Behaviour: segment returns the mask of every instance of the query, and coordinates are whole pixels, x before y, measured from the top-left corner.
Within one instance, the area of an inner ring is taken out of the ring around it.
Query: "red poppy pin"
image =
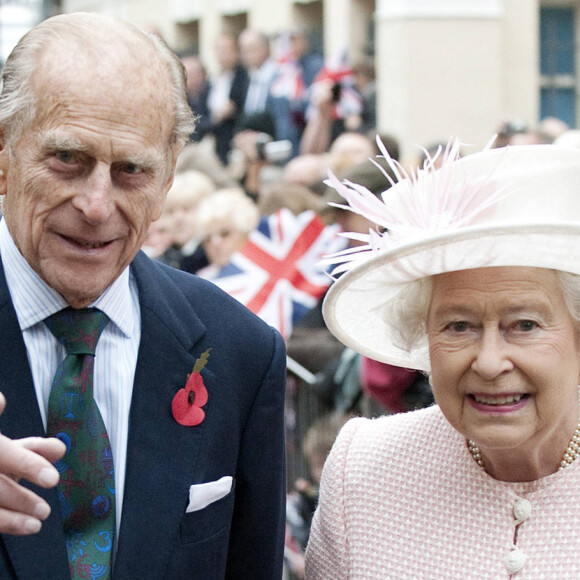
[[[172,403],[172,412],[175,419],[179,424],[186,426],[195,426],[200,424],[205,418],[205,413],[201,408],[208,402],[208,393],[200,373],[207,363],[211,348],[206,351],[197,359],[192,372],[188,377],[185,387],[179,390],[174,397]]]

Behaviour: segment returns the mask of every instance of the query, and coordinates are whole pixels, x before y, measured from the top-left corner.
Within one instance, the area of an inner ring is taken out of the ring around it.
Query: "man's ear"
[[[171,150],[170,157],[169,156],[170,166],[168,176],[163,187],[163,197],[159,201],[156,206],[153,213],[152,221],[156,221],[162,214],[167,194],[173,183],[178,156],[183,146],[182,144],[174,144]]]
[[[6,140],[4,136],[4,132],[0,127],[0,196],[6,195],[7,189],[7,179],[9,159],[9,155],[8,148],[6,144]]]
[[[165,204],[165,195],[163,198],[158,201],[153,210],[151,217],[151,222],[153,222],[159,219],[162,215]]]

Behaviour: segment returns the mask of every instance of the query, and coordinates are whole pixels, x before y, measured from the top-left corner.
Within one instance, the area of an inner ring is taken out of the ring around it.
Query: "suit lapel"
[[[163,577],[172,548],[178,540],[175,531],[187,505],[187,492],[193,480],[194,470],[205,431],[203,423],[195,427],[185,427],[177,423],[171,414],[171,403],[178,390],[184,386],[196,360],[207,347],[202,340],[206,330],[178,288],[157,265],[152,265],[142,256],[137,256],[132,268],[139,287],[141,315],[141,338],[130,415],[126,474],[120,534],[114,574],[116,578]]]
[[[20,438],[30,436],[44,436],[45,434],[34,388],[25,345],[16,315],[9,294],[2,265],[0,260],[0,351],[0,370],[1,384],[0,389],[5,395],[7,402],[6,410],[0,418],[1,433],[11,438]],[[51,516],[44,522],[40,532],[31,536],[19,537],[3,535],[2,539],[8,552],[13,567],[19,580],[31,580],[41,578],[64,578],[68,573],[68,560],[62,530],[62,526],[56,502],[56,493],[54,489],[47,490],[30,485],[29,487],[48,502],[52,511]],[[46,570],[51,570],[51,574],[47,577]]]
[[[128,450],[123,508],[115,570],[115,578],[163,577],[172,548],[178,541],[175,531],[187,505],[187,491],[194,480],[194,470],[205,430],[203,423],[195,428],[178,425],[171,413],[171,402],[176,392],[183,387],[195,361],[208,346],[202,341],[205,329],[178,288],[157,266],[150,265],[144,256],[137,256],[133,266],[139,289],[142,325],[142,335],[137,364],[129,422]],[[44,436],[44,429],[38,407],[24,342],[11,301],[0,261],[0,366],[1,388],[8,402],[6,411],[0,418],[1,433],[14,438],[32,435]],[[39,534],[26,537],[1,536],[19,580],[54,579],[68,577],[68,560],[54,490],[33,489],[51,505],[52,513]]]

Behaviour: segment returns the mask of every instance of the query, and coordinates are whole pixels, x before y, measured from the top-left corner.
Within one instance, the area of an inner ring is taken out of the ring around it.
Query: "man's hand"
[[[33,437],[17,440],[12,440],[0,434],[0,532],[15,535],[26,535],[38,532],[41,528],[41,522],[50,515],[50,507],[44,500],[18,483],[20,478],[45,488],[53,487],[59,482],[59,474],[52,464],[65,454],[66,448],[62,442],[54,438]],[[4,410],[6,403],[4,396],[0,392],[0,415]]]

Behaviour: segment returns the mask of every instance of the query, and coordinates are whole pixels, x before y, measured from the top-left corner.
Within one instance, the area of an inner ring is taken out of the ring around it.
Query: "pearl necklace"
[[[580,454],[580,420],[576,429],[565,451],[561,462],[560,463],[558,470],[562,470],[571,464]],[[485,471],[485,467],[480,449],[473,440],[468,440],[467,443],[469,451],[476,463]]]

